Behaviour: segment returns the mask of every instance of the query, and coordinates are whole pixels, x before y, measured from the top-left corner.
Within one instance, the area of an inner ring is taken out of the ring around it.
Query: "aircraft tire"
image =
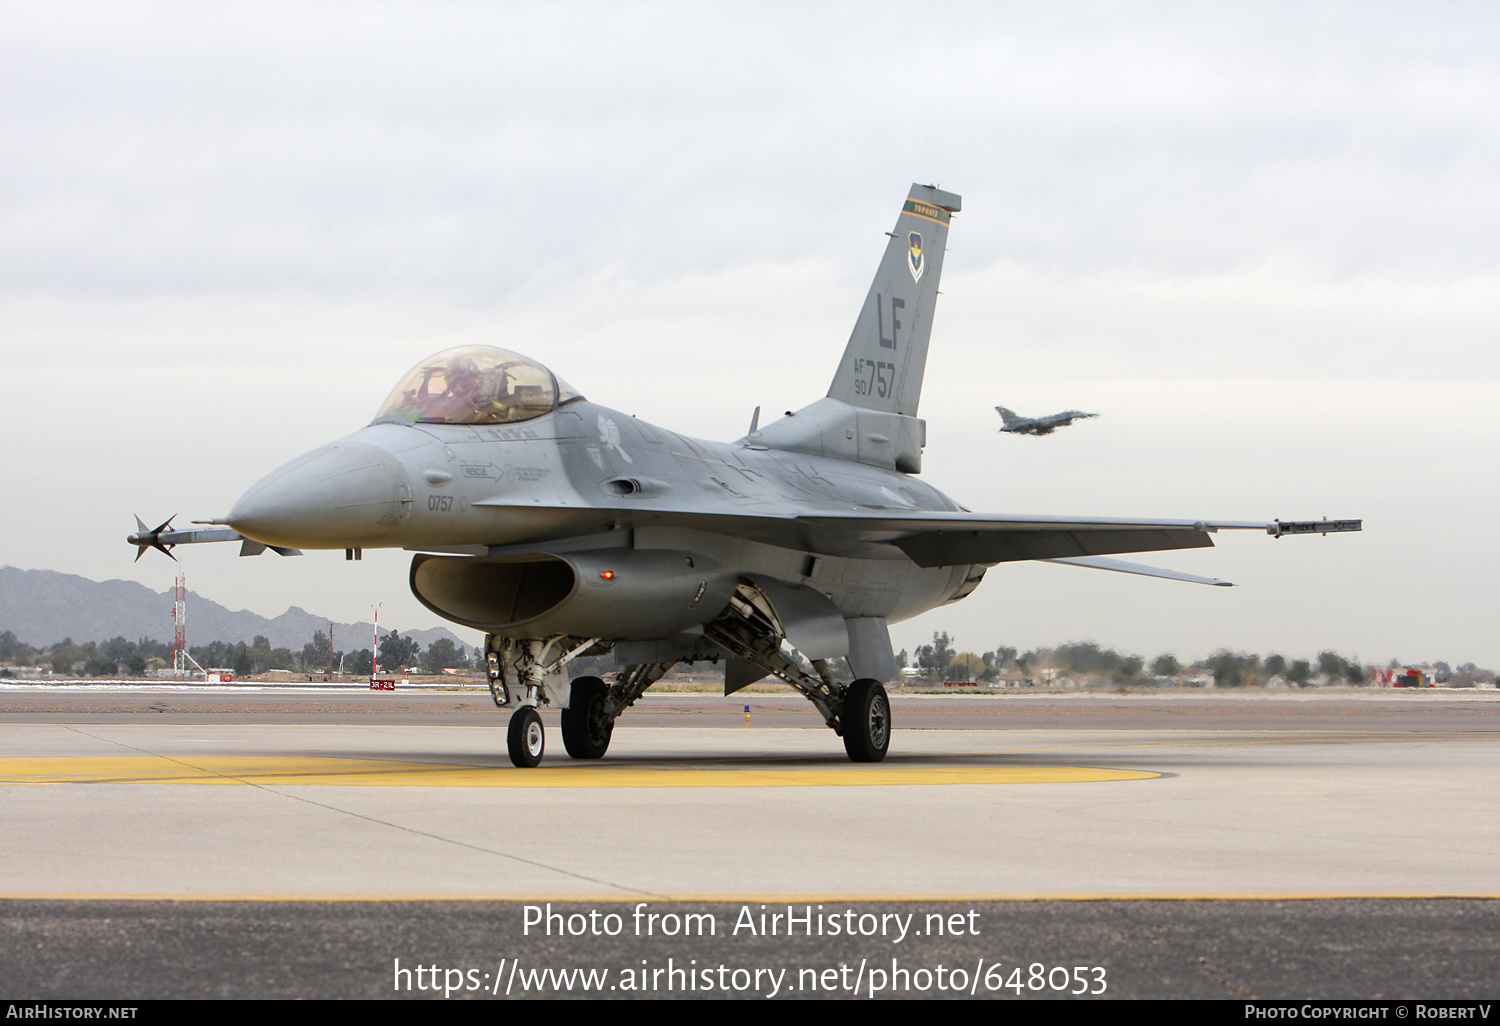
[[[545,749],[545,735],[541,718],[533,706],[523,706],[514,713],[509,723],[507,740],[509,755],[513,764],[520,768],[534,768],[540,764]]]
[[[607,719],[603,711],[609,687],[599,678],[590,676],[577,678],[572,683],[568,708],[561,709],[561,728],[564,745],[569,756],[576,759],[599,759],[606,753],[612,737],[613,721]]]
[[[889,699],[882,683],[873,679],[865,678],[854,681],[848,688],[840,717],[845,748],[850,760],[857,762],[878,762],[883,760],[888,750],[891,726],[891,709]]]

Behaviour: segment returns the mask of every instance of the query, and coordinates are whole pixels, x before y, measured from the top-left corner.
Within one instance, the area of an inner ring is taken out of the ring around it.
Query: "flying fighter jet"
[[[855,761],[878,761],[888,753],[892,710],[883,683],[897,674],[887,625],[968,596],[995,564],[1036,559],[1211,584],[1227,582],[1107,558],[1113,554],[1212,546],[1215,531],[1247,528],[1275,535],[1360,530],[1360,521],[1230,522],[971,513],[918,477],[927,432],[917,413],[946,239],[961,197],[926,185],[912,186],[825,398],[761,427],[730,443],[701,441],[596,404],[541,363],[504,349],[469,344],[421,360],[397,382],[368,426],[292,460],[251,487],[227,513],[198,531],[140,530],[128,539],[141,551],[191,542],[241,540],[241,554],[341,548],[353,560],[368,546],[413,550],[408,584],[421,603],[444,618],[484,632],[487,676],[496,706],[512,708],[507,747],[516,766],[536,766],[545,752],[539,705],[561,706],[563,745],[575,759],[605,755],[617,717],[677,662],[725,660],[726,694],[773,675],[809,698]],[[570,657],[611,652],[623,669],[614,681],[564,675]],[[831,663],[845,658],[854,679],[846,684]]]
[[[1067,426],[1077,419],[1097,418],[1097,413],[1087,413],[1076,410],[1070,410],[1038,418],[1025,418],[1002,406],[995,406],[1003,421],[1002,432],[1035,435],[1049,435],[1057,428]]]

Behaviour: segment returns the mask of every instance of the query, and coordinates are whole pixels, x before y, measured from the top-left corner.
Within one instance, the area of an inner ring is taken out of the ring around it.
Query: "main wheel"
[[[891,724],[891,711],[888,696],[882,684],[874,679],[865,678],[852,682],[846,693],[840,718],[846,752],[853,762],[879,762],[885,757],[889,744]]]
[[[581,677],[572,682],[568,708],[561,710],[561,727],[563,740],[567,753],[575,759],[598,759],[604,755],[611,741],[613,724],[606,711],[608,688],[604,681],[596,677]]]
[[[516,767],[534,768],[541,762],[545,746],[545,736],[542,720],[533,706],[524,706],[516,710],[510,721],[508,731],[508,749],[511,760]]]

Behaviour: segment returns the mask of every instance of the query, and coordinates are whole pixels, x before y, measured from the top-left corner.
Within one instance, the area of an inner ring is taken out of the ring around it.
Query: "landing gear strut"
[[[811,674],[783,650],[786,633],[772,603],[756,585],[742,580],[723,615],[704,626],[704,636],[723,650],[786,682],[811,701],[834,732],[843,738],[848,756],[855,762],[881,762],[889,748],[891,718],[889,699],[881,682],[866,677],[847,685],[836,682],[825,659],[811,660]]]

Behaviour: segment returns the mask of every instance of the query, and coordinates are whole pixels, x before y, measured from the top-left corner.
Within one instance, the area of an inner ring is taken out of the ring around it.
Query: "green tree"
[[[373,659],[371,649],[363,648],[355,652],[350,653],[345,665],[346,672],[361,675],[370,675],[373,671]]]
[[[1016,662],[1018,651],[1014,646],[997,646],[995,650],[984,653],[983,658],[986,664],[999,671],[1003,671],[1007,665],[1011,665]]]
[[[172,653],[172,646],[166,643],[157,641],[151,638],[140,638],[136,643],[136,651],[148,660],[156,658],[169,663]]]
[[[35,663],[37,656],[36,650],[30,645],[20,641],[12,631],[7,630],[0,633],[0,662],[14,663],[20,665],[31,665]]]
[[[970,652],[964,652],[953,656],[950,660],[945,679],[952,681],[963,681],[976,680],[986,668],[982,660],[977,654]]]
[[[312,672],[327,671],[332,658],[336,664],[336,658],[332,651],[328,635],[321,631],[316,631],[311,642],[305,645],[301,653],[301,666],[304,672]]]
[[[1216,685],[1220,687],[1243,687],[1255,682],[1255,672],[1258,668],[1258,660],[1255,656],[1236,653],[1221,649],[1208,658],[1203,664],[1210,669],[1214,677]]]
[[[1181,671],[1181,663],[1173,654],[1165,653],[1155,658],[1151,665],[1151,671],[1154,676],[1161,677],[1174,677]]]
[[[952,638],[945,632],[935,632],[933,636],[933,644],[920,646],[917,651],[917,665],[936,681],[946,679],[947,669],[953,657]]]
[[[128,663],[136,650],[136,646],[121,635],[101,644],[101,656],[104,661],[115,664]]]
[[[447,668],[469,668],[469,662],[463,649],[447,638],[439,638],[430,645],[420,658],[423,673],[436,674]]]
[[[378,649],[380,666],[387,671],[393,671],[400,667],[414,667],[418,665],[418,658],[420,651],[420,643],[410,638],[401,638],[398,632],[393,630],[381,641]]]
[[[1319,653],[1317,658],[1318,666],[1318,672],[1326,676],[1332,681],[1343,679],[1348,669],[1348,661],[1333,651],[1324,651]]]
[[[74,665],[80,662],[86,661],[87,656],[83,647],[75,644],[70,637],[65,637],[63,640],[53,645],[49,653],[49,661],[54,673],[65,674],[71,673]]]

